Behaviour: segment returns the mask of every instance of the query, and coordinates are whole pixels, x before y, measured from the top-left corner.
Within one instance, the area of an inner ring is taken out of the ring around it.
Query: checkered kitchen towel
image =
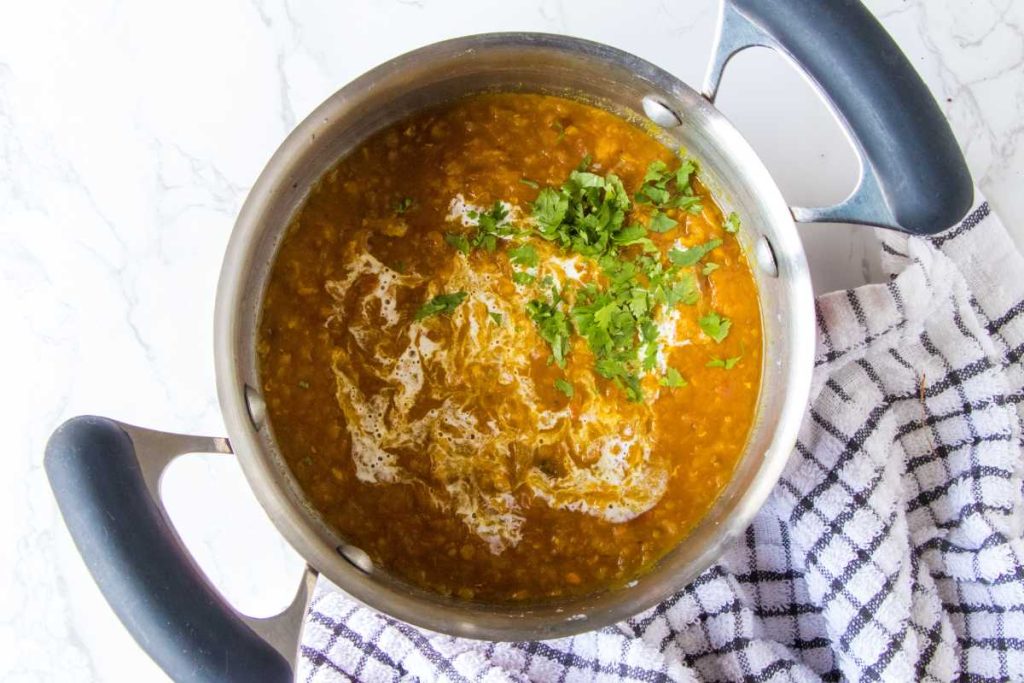
[[[978,204],[960,225],[930,240],[881,231],[883,267],[891,274],[890,282],[826,295],[817,301],[818,343],[812,400],[794,454],[773,494],[741,541],[691,585],[657,607],[622,624],[563,640],[492,644],[432,634],[388,619],[321,585],[305,623],[299,680],[609,681],[930,680],[1024,680],[1024,496],[1022,492],[1022,416],[1024,412],[1024,261],[985,202]]]

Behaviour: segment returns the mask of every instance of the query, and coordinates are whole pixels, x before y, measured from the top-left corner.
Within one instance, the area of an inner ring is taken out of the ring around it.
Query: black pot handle
[[[173,458],[183,453],[231,453],[226,439],[164,433],[126,425],[102,417],[84,416],[70,419],[57,429],[46,446],[45,468],[64,520],[85,562],[107,600],[130,633],[171,678],[178,681],[236,681],[278,683],[292,680],[292,665],[299,628],[312,581],[309,571],[293,604],[279,616],[264,620],[252,619],[237,612],[211,586],[178,537],[158,499],[158,476]]]
[[[861,160],[861,177],[857,188],[845,201],[829,208],[792,208],[796,221],[861,223],[897,229],[912,234],[935,234],[960,221],[973,202],[973,185],[965,160],[947,121],[922,80],[882,26],[858,0],[724,0],[716,46],[702,91],[713,102],[726,63],[736,53],[750,46],[768,46],[790,57],[818,87],[852,138]]]

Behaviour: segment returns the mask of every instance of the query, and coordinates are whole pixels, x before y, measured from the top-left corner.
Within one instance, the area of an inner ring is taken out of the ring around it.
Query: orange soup
[[[359,146],[323,178],[298,212],[278,250],[263,303],[258,349],[262,386],[275,439],[309,501],[346,541],[366,551],[377,566],[419,587],[467,600],[494,602],[535,601],[590,592],[629,582],[686,537],[708,510],[729,479],[753,422],[762,362],[760,311],[755,283],[736,236],[740,218],[723,214],[700,179],[697,163],[669,149],[638,125],[593,106],[547,95],[497,94],[470,97],[394,124]]]

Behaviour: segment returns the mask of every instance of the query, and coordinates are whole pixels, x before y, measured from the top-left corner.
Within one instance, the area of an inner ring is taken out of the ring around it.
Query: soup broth
[[[261,381],[275,440],[313,507],[349,542],[365,550],[378,566],[418,586],[466,600],[497,602],[535,601],[585,593],[627,583],[684,539],[709,509],[729,479],[753,422],[762,362],[760,311],[755,283],[736,236],[739,217],[723,214],[700,179],[699,167],[633,123],[591,105],[556,97],[524,94],[475,95],[384,128],[340,161],[311,192],[278,248],[263,301],[258,346]]]

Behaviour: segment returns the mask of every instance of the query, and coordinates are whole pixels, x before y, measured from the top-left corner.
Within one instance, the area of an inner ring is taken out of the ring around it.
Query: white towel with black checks
[[[635,680],[650,681],[890,680],[981,681],[1024,680],[1024,521],[1022,416],[1024,409],[1024,260],[983,201],[957,227],[929,240],[880,231],[888,283],[825,295],[817,301],[818,341],[812,399],[797,446],[775,491],[743,538],[695,582],[659,606],[622,624],[564,640],[497,644],[451,638],[400,624],[359,605],[336,591],[321,586],[305,622],[298,678],[305,681],[359,680],[550,681]]]

